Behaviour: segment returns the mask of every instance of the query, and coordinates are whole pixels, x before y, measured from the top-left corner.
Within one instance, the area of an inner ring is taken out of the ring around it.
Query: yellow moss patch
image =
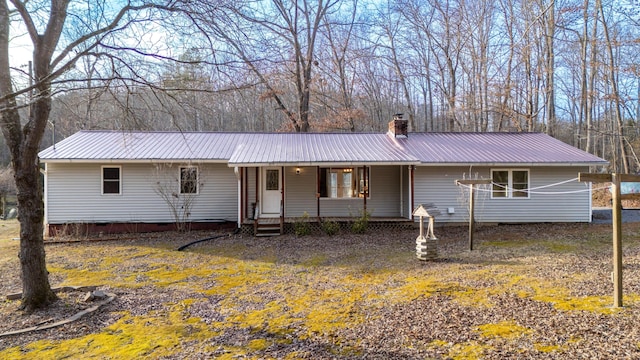
[[[265,283],[268,279],[267,274],[273,275],[274,265],[268,263],[244,261],[237,261],[220,268],[215,268],[211,276],[215,279],[216,283],[212,288],[204,291],[205,294],[212,295],[225,295],[230,293],[232,289],[239,288],[243,289]]]
[[[539,285],[534,288],[534,294],[530,297],[534,300],[547,302],[553,304],[556,309],[565,311],[574,310],[578,310],[609,314],[616,312],[616,309],[610,307],[612,301],[611,297],[605,296],[572,297],[567,289],[559,287],[554,287],[542,285]]]
[[[116,275],[110,271],[106,270],[98,270],[80,269],[72,268],[70,269],[58,267],[50,264],[47,268],[50,273],[58,274],[63,276],[65,280],[59,285],[62,286],[71,285],[75,286],[96,285],[104,285],[117,286],[122,285],[121,282],[117,281]]]
[[[522,297],[528,297],[534,300],[546,302],[553,304],[556,309],[565,311],[574,310],[590,311],[599,313],[608,314],[618,311],[610,307],[612,301],[610,296],[598,296],[576,297],[571,295],[570,291],[566,288],[559,286],[553,282],[540,279],[521,277],[513,286],[518,288],[515,293]]]
[[[459,344],[455,344],[451,349],[448,354],[448,358],[455,360],[476,360],[481,358],[485,350],[491,349],[491,347],[487,345],[480,344],[474,341],[472,341]]]
[[[398,294],[394,298],[403,300],[404,301],[414,299],[423,296],[429,296],[435,293],[445,293],[449,294],[453,289],[459,289],[458,285],[454,283],[446,283],[439,281],[434,277],[410,277],[405,279],[405,285],[393,290]]]
[[[504,321],[499,323],[493,324],[486,324],[478,326],[476,329],[480,334],[482,336],[488,338],[498,338],[511,339],[532,333],[530,329],[518,325],[512,321]]]
[[[155,358],[167,356],[178,353],[183,350],[180,344],[191,341],[203,342],[219,334],[198,319],[185,317],[179,306],[175,306],[165,312],[152,313],[148,316],[138,316],[134,317],[126,314],[114,324],[97,333],[78,338],[60,342],[45,340],[35,342],[25,346],[20,353],[23,359],[38,359],[49,358],[53,359],[83,357],[122,359],[149,357]],[[7,354],[17,354],[19,350],[14,348]]]
[[[333,332],[337,329],[351,327],[361,323],[364,319],[364,315],[357,307],[362,298],[362,293],[360,289],[355,289],[345,292],[336,289],[334,290],[326,290],[318,294],[311,292],[304,297],[293,302],[293,308],[301,312],[305,310],[308,312],[305,318],[305,324],[308,330],[309,337],[315,333],[324,334],[329,334]],[[314,304],[314,299],[323,299],[318,303]],[[313,304],[315,305],[307,309],[307,304]]]
[[[255,339],[248,342],[248,348],[254,351],[259,351],[263,350],[267,348],[271,345],[271,342],[270,342],[265,339]]]
[[[551,301],[558,310],[578,310],[602,313],[613,313],[617,311],[610,307],[612,303],[612,297],[608,296],[588,296],[590,297],[573,298],[555,299],[555,301]]]
[[[50,262],[49,271],[63,276],[64,284],[77,285],[108,285],[114,287],[125,287],[136,288],[149,285],[164,287],[193,285],[194,282],[208,280],[216,271],[216,267],[225,266],[228,260],[220,258],[205,257],[202,261],[190,259],[190,257],[202,257],[198,254],[188,254],[176,252],[172,250],[125,246],[115,246],[111,248],[95,246],[64,249],[73,259],[83,259],[75,263],[57,263],[55,258]],[[133,270],[128,273],[115,271],[119,268],[129,268]],[[96,253],[110,254],[109,256],[93,257]]]
[[[245,328],[261,329],[269,332],[273,334],[284,334],[290,332],[289,325],[294,324],[294,319],[287,313],[281,303],[273,301],[265,305],[263,309],[237,313],[231,316],[227,320],[228,323],[234,323]]]
[[[452,291],[451,294],[454,300],[458,303],[464,306],[471,306],[489,308],[493,306],[493,304],[490,300],[490,297],[499,294],[504,293],[506,289],[495,287],[490,287],[486,288],[468,288],[460,290]]]
[[[536,343],[535,345],[534,343],[534,349],[540,352],[545,353],[549,353],[553,352],[560,351],[564,348],[563,347],[559,345],[541,344]]]
[[[429,343],[429,346],[435,348],[439,348],[446,347],[450,345],[450,343],[446,341],[438,339],[435,339]]]
[[[148,277],[156,286],[168,286],[175,283],[184,282],[191,278],[205,278],[213,275],[214,271],[205,267],[199,268],[185,268],[167,264],[152,270],[144,272],[144,275]]]

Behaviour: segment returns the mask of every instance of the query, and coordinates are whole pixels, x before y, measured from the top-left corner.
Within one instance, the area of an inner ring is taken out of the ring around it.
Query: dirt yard
[[[149,358],[292,359],[414,359],[435,358],[458,359],[605,359],[640,358],[640,223],[624,224],[624,308],[612,309],[611,258],[611,227],[607,225],[570,224],[508,225],[478,228],[475,251],[468,252],[465,228],[437,228],[440,260],[422,263],[414,255],[417,231],[296,237],[292,235],[263,239],[246,236],[227,236],[179,251],[174,250],[187,242],[212,235],[208,233],[165,233],[120,240],[46,245],[51,285],[96,285],[119,296],[99,311],[59,328],[0,338],[0,359],[104,358],[109,359]],[[16,226],[0,224],[0,333],[41,323],[51,323],[89,306],[80,300],[84,293],[66,293],[50,310],[26,315],[18,311],[18,301],[6,301],[3,295],[20,290],[17,253],[18,242],[10,239]]]

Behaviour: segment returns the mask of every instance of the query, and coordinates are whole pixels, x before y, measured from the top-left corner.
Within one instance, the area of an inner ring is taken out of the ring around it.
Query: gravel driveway
[[[612,219],[612,212],[611,208],[593,208],[592,223],[597,224],[604,224],[611,223]],[[640,222],[640,209],[622,209],[622,221],[626,223],[629,222]]]

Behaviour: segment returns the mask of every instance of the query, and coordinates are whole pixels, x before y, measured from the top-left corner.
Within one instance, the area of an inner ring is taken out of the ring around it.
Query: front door
[[[281,175],[280,173],[281,169],[278,167],[269,167],[263,168],[262,177],[262,210],[261,212],[264,217],[280,217],[280,205],[282,197],[281,189],[282,185]]]

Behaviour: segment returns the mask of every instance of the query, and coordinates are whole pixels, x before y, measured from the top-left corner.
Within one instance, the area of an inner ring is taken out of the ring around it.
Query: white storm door
[[[280,215],[280,205],[282,197],[281,188],[282,187],[281,170],[279,167],[269,167],[263,168],[262,179],[262,215],[266,217],[276,217]]]

